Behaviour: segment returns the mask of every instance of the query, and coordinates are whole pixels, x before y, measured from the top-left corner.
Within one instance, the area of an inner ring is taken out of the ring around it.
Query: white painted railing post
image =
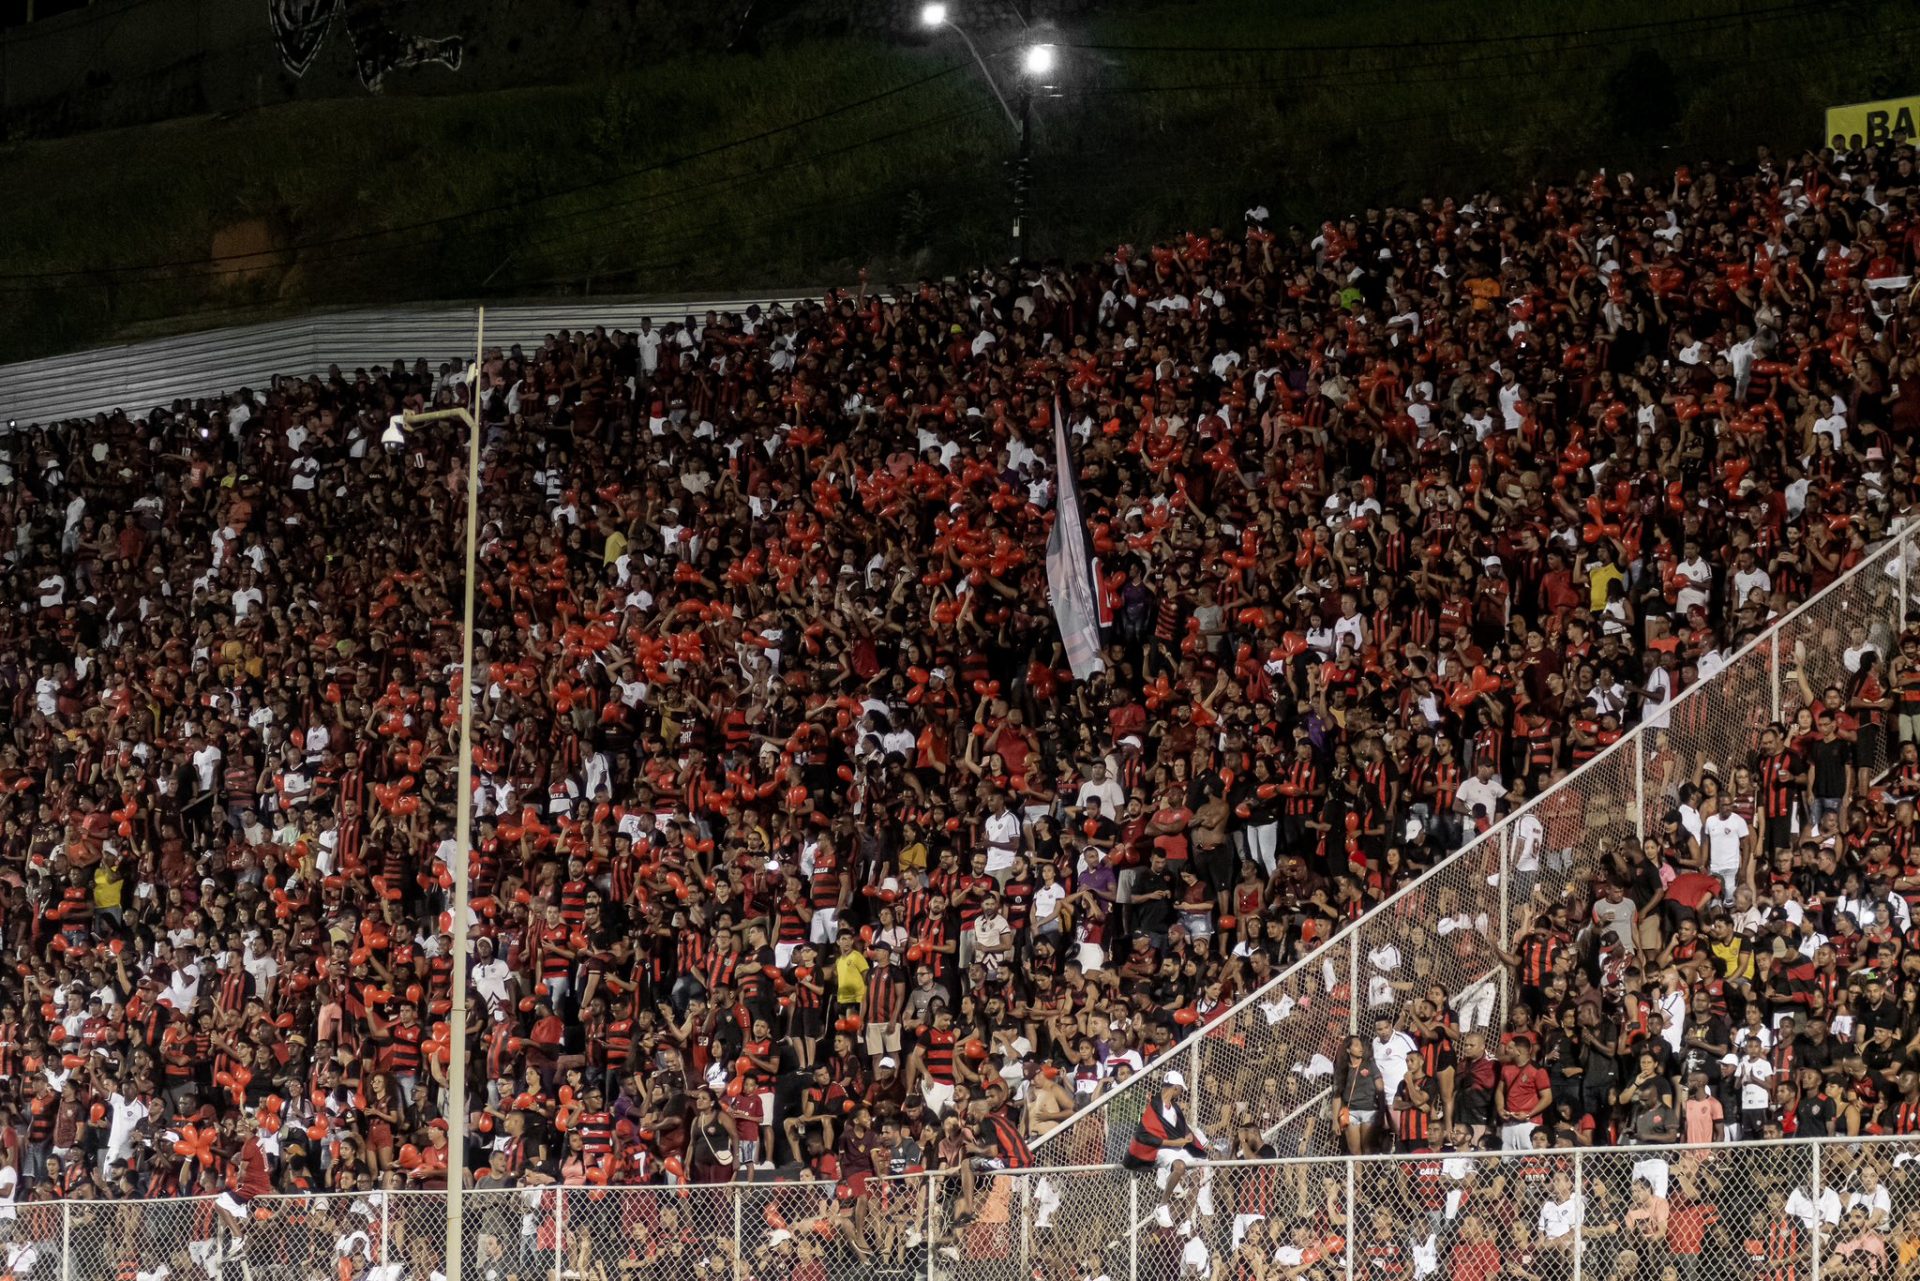
[[[935,1281],[935,1262],[937,1254],[936,1217],[936,1181],[940,1176],[930,1170],[925,1177],[926,1191],[925,1253],[926,1259],[926,1281]]]
[[[735,1182],[733,1189],[734,1274],[737,1281],[743,1281],[747,1274],[744,1256],[744,1213],[743,1209],[744,1193],[742,1185]]]
[[[1349,950],[1348,964],[1349,1012],[1349,1036],[1359,1035],[1361,1007],[1364,996],[1360,983],[1360,931],[1357,922],[1355,927],[1348,930]]]
[[[1129,1203],[1128,1221],[1132,1228],[1127,1233],[1129,1258],[1128,1281],[1139,1281],[1139,1235],[1140,1215],[1139,1196],[1140,1180],[1138,1176],[1128,1175]]]
[[[1644,841],[1647,833],[1646,810],[1646,777],[1645,744],[1646,736],[1643,732],[1634,736],[1634,793],[1635,803],[1634,820],[1636,839]]]
[[[1512,824],[1504,823],[1499,827],[1498,914],[1499,947],[1502,952],[1511,953],[1513,949],[1511,918],[1513,891]],[[1505,1027],[1510,1005],[1510,967],[1503,961],[1497,964],[1498,1008],[1493,1025],[1495,1029]]]
[[[1770,720],[1778,722],[1781,717],[1781,677],[1780,634],[1777,628],[1769,634]]]
[[[1583,1232],[1585,1212],[1584,1191],[1584,1163],[1581,1150],[1576,1148],[1573,1157],[1573,1200],[1574,1208],[1572,1281],[1583,1281]]]
[[[1810,1190],[1813,1211],[1810,1235],[1811,1261],[1810,1274],[1812,1281],[1821,1281],[1822,1261],[1821,1255],[1823,1220],[1821,1207],[1822,1191],[1822,1143],[1812,1143],[1812,1156]]]
[[[1357,1229],[1356,1163],[1350,1160],[1345,1162],[1345,1190],[1346,1210],[1345,1239],[1345,1275],[1349,1278],[1356,1277],[1355,1264],[1355,1240]]]

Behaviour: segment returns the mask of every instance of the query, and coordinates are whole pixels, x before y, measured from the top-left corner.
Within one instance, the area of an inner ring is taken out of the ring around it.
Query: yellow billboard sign
[[[1913,141],[1920,135],[1920,96],[1907,97],[1829,107],[1826,112],[1826,143],[1831,146],[1850,149],[1862,146],[1884,146]]]

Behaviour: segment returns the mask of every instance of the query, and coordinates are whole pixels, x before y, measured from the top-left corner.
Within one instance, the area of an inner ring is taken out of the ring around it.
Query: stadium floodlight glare
[[[1048,44],[1034,44],[1025,50],[1022,61],[1023,70],[1030,76],[1043,76],[1054,70],[1057,62],[1057,52],[1055,46]]]
[[[931,29],[941,27],[947,23],[949,14],[948,6],[943,3],[927,3],[920,9],[920,22],[923,27]]]

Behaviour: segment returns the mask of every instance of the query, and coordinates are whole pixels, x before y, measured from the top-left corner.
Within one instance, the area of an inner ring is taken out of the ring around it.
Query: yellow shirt
[[[834,958],[838,1001],[843,1005],[855,1005],[864,1000],[867,990],[866,975],[870,967],[865,955],[856,950]]]
[[[928,851],[923,842],[915,841],[900,850],[897,859],[898,866],[903,870],[922,870],[928,866]]]
[[[1617,566],[1610,562],[1589,571],[1590,595],[1590,607],[1593,612],[1598,613],[1604,610],[1608,602],[1609,585],[1615,581],[1625,582],[1626,574]]]
[[[103,864],[96,867],[93,888],[93,898],[96,908],[104,910],[119,909],[122,905],[124,879],[116,875]]]
[[[626,553],[628,541],[623,533],[616,530],[608,535],[604,545],[603,558],[604,562],[610,564],[615,562]]]
[[[1744,953],[1744,941],[1737,935],[1725,943],[1709,943],[1709,949],[1717,963],[1717,967],[1724,978],[1751,979],[1754,969],[1752,958]]]

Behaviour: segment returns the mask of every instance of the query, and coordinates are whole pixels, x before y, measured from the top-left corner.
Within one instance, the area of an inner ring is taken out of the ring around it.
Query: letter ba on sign
[[[1884,147],[1920,138],[1920,95],[1831,107],[1826,112],[1825,144],[1838,148],[1851,149],[1865,146]]]

